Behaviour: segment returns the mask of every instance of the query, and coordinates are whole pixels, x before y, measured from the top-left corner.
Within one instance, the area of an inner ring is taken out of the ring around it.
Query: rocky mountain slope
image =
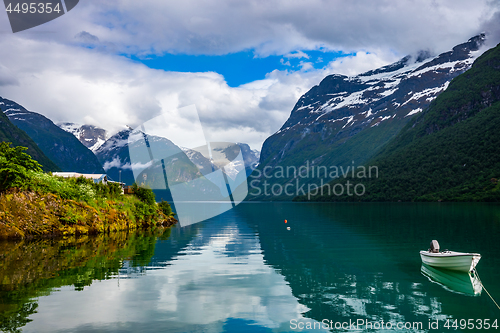
[[[482,34],[470,39],[464,43],[456,46],[450,51],[431,58],[427,52],[422,52],[416,56],[408,56],[393,64],[352,77],[340,75],[330,75],[300,98],[293,109],[289,118],[280,130],[267,139],[263,145],[259,168],[253,175],[253,190],[248,199],[267,200],[288,200],[299,194],[300,185],[310,183],[319,184],[320,179],[326,182],[332,179],[329,172],[323,174],[319,177],[315,174],[311,175],[311,170],[322,166],[329,170],[334,167],[343,167],[363,164],[373,156],[390,140],[415,116],[427,108],[434,99],[447,88],[452,79],[468,70],[479,55],[486,36]],[[277,174],[280,170],[301,168],[308,171],[304,178],[292,173]],[[265,186],[270,190],[275,183],[282,187],[290,184],[288,194],[265,191]]]
[[[111,137],[94,152],[110,178],[116,181],[120,179],[127,184],[131,184],[135,182],[129,152],[129,137],[132,132],[132,129],[126,129],[119,132]],[[150,143],[167,150],[172,149],[181,150],[185,153],[187,158],[195,165],[200,172],[205,173],[212,168],[210,161],[198,152],[190,149],[182,148],[178,147],[168,139],[160,137],[150,136]],[[247,144],[237,143],[241,150],[244,163],[248,175],[257,166],[259,158],[258,151],[251,150]],[[183,171],[179,171],[180,175],[184,172],[190,173],[190,167]]]
[[[377,165],[380,171],[380,177],[363,180],[367,193],[362,196],[346,196],[324,195],[313,196],[313,200],[400,201],[456,201],[500,201],[500,143],[500,61],[500,45],[486,52],[475,61],[471,69],[453,80],[446,91],[441,94],[424,112],[411,120],[399,134],[392,140],[368,163],[372,165]]]
[[[25,132],[34,141],[47,157],[51,160],[63,171],[71,171],[83,173],[103,173],[104,171],[95,155],[86,147],[73,135],[56,126],[52,121],[40,114],[26,110],[24,107],[13,101],[0,97],[0,102],[3,106],[2,110],[12,123]]]
[[[94,152],[109,138],[109,136],[106,130],[92,125],[85,125],[77,124],[69,122],[65,122],[56,124],[62,129],[74,135],[81,143]]]

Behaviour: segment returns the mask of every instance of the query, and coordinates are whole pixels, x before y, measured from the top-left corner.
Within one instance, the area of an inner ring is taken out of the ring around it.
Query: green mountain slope
[[[7,116],[0,110],[0,141],[7,142],[11,142],[13,147],[19,146],[23,146],[28,148],[27,153],[34,159],[39,162],[42,166],[44,171],[60,171],[60,168],[52,161],[48,158],[31,138],[23,131],[10,122]]]
[[[419,116],[411,120],[396,137],[392,140],[374,157],[366,165],[378,166],[379,178],[359,179],[350,178],[351,183],[362,183],[366,188],[365,195],[321,195],[311,196],[314,201],[424,201],[428,200],[459,201],[500,201],[500,130],[500,52],[500,45],[486,52],[475,61],[471,69],[453,80],[445,91]],[[348,179],[337,179],[328,186],[345,183]],[[299,197],[295,199],[304,201],[305,197]]]

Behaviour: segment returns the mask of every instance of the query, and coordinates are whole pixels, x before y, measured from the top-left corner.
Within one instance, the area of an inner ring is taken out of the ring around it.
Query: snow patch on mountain
[[[72,134],[83,144],[93,152],[95,153],[104,142],[110,137],[109,133],[105,130],[101,128],[91,125],[85,125],[74,123],[66,122],[56,124],[62,129]]]
[[[436,98],[438,94],[445,90],[448,86],[450,82],[449,80],[442,85],[437,87],[425,89],[419,92],[413,94],[411,98],[406,101],[406,102],[402,104],[404,105],[408,103],[413,100],[417,101],[424,97],[426,97],[426,101],[430,102],[431,101]]]
[[[415,109],[408,113],[405,117],[411,116],[415,114],[423,111],[422,108],[419,108]]]

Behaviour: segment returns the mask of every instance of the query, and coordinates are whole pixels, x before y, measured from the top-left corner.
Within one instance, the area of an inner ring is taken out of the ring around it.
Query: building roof
[[[106,177],[106,174],[84,174],[73,172],[54,172],[52,173],[54,176],[58,176],[68,178],[75,177],[73,178],[83,177],[89,179],[100,179]]]

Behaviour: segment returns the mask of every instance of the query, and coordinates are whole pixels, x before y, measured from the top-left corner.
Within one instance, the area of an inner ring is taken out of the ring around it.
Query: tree
[[[0,191],[5,191],[5,190],[13,187],[24,188],[29,178],[28,171],[42,172],[41,165],[36,161],[31,158],[31,156],[25,153],[26,147],[19,146],[14,148],[9,146],[12,144],[9,142],[0,142]]]
[[[132,187],[133,192],[135,196],[136,196],[143,202],[149,205],[153,205],[156,204],[154,192],[151,189],[137,186],[135,182]]]
[[[167,201],[163,201],[163,199],[158,205],[159,209],[162,211],[165,216],[169,217],[174,215],[172,211],[172,209],[170,205]]]

